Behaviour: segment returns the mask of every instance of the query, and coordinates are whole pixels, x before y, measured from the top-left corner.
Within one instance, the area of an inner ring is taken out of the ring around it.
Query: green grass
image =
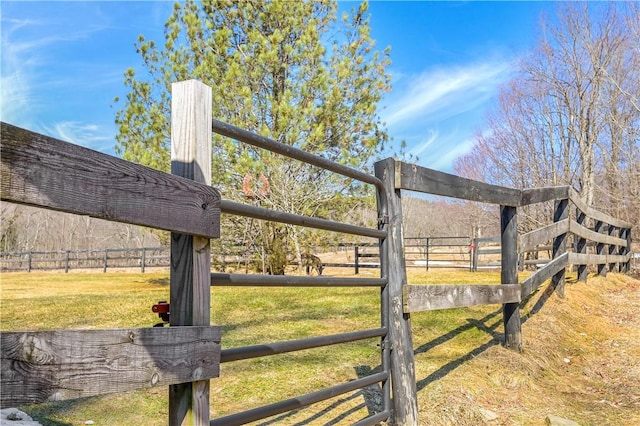
[[[450,424],[475,425],[486,423],[478,412],[483,407],[500,412],[502,424],[540,424],[545,421],[541,410],[552,406],[558,416],[568,413],[587,424],[618,424],[615,419],[633,419],[628,410],[619,409],[615,418],[591,408],[593,401],[574,397],[575,393],[602,386],[595,380],[584,382],[581,370],[566,379],[562,374],[569,373],[562,359],[567,356],[584,362],[585,370],[600,368],[580,332],[606,343],[610,324],[599,316],[609,311],[597,288],[586,287],[591,292],[570,294],[570,286],[566,300],[553,298],[544,306],[544,314],[529,315],[538,298],[523,306],[525,351],[520,355],[501,347],[502,315],[498,305],[415,313],[411,317],[421,415],[427,424],[442,425]],[[160,321],[151,311],[151,305],[170,296],[167,273],[110,273],[104,274],[8,273],[0,276],[0,330],[149,327]],[[380,327],[379,289],[251,288],[229,288],[213,287],[212,292],[212,323],[223,328],[222,347],[227,348],[310,337]],[[351,380],[379,368],[380,362],[376,338],[359,342],[223,364],[220,377],[211,381],[211,417],[214,418],[304,394]],[[166,388],[21,407],[46,426],[79,425],[90,419],[98,425],[166,425],[168,406]],[[369,399],[356,391],[286,415],[277,416],[270,424],[350,424],[367,416]],[[499,272],[437,271],[409,271],[409,283],[451,283],[497,284],[500,280]],[[634,355],[637,347],[625,347],[625,354]]]

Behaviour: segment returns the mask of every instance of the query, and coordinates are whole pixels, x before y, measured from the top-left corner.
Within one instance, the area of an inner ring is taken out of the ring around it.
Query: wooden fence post
[[[585,282],[587,281],[587,273],[588,273],[586,264],[579,264],[577,268],[578,281]],[[582,254],[586,253],[587,240],[583,237],[577,237],[576,244],[576,252]],[[580,225],[585,226],[586,219],[587,217],[585,213],[576,208],[576,212],[577,222]]]
[[[601,220],[596,220],[594,232],[603,233],[607,230],[605,225]],[[607,273],[606,264],[602,263],[597,265],[598,274],[604,277]],[[598,255],[605,255],[605,243],[596,243],[596,250]]]
[[[427,236],[426,243],[425,259],[426,265],[426,269],[428,272],[429,268],[429,260],[430,242],[430,238],[428,237]]]
[[[31,272],[32,266],[32,253],[30,250],[28,253],[27,271],[27,272]]]
[[[560,200],[556,200],[554,210],[554,224],[569,217],[569,212],[568,207],[569,203],[569,199],[564,199]],[[567,239],[568,235],[567,233],[562,233],[553,239],[552,258],[555,259],[562,255],[566,252]],[[551,285],[560,297],[564,297],[564,288],[566,276],[566,266],[552,277]]]
[[[516,207],[506,206],[501,206],[500,210],[501,216],[501,284],[518,284],[518,262],[517,243],[518,239],[517,226],[517,212]],[[503,304],[503,318],[505,333],[505,347],[515,350],[519,352],[522,350],[520,306],[519,302]]]
[[[389,223],[385,226],[389,231],[387,237],[381,242],[380,251],[381,271],[388,279],[386,291],[388,295],[389,310],[389,336],[391,343],[391,374],[393,397],[393,424],[402,425],[418,425],[417,387],[415,373],[413,345],[409,312],[404,314],[403,297],[403,290],[407,283],[403,243],[402,216],[400,189],[396,190],[395,174],[396,168],[395,159],[389,158],[375,163],[375,174],[384,184],[386,195],[386,200],[379,200],[377,205],[386,204],[387,208],[386,216],[380,219]]]
[[[145,273],[146,255],[146,248],[142,248],[140,263],[141,261],[141,272],[144,273]]]
[[[477,272],[478,268],[479,254],[479,241],[477,237],[476,236],[473,240],[473,251],[472,255],[473,261],[473,272]]]
[[[619,228],[612,225],[609,225],[608,231],[608,235],[612,237],[615,237],[617,232],[619,237]],[[618,249],[617,245],[611,244],[609,244],[608,251],[609,255],[617,255]],[[618,268],[616,263],[609,263],[608,266],[608,270],[612,272],[616,272]]]
[[[182,176],[202,183],[211,184],[212,98],[211,88],[196,80],[191,80],[172,84],[171,126],[171,174]],[[172,233],[171,239],[170,294],[170,326],[210,326],[210,303],[211,267],[210,242],[208,238]],[[169,425],[208,425],[210,420],[209,397],[209,379],[169,386]]]
[[[108,259],[108,249],[105,249],[103,260],[103,273],[106,273],[107,269]]]
[[[354,264],[355,272],[354,270],[355,275],[358,275],[359,273],[359,248],[356,244],[356,246],[354,246]]]
[[[624,247],[621,254],[628,255],[631,251],[631,228],[624,228],[621,233],[621,238],[626,239],[627,243],[627,247]],[[631,264],[632,260],[631,257],[628,261],[620,265],[620,272],[627,273],[631,272]]]

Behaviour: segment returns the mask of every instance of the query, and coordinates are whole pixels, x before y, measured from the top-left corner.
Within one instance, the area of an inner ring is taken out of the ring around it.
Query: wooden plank
[[[570,253],[569,260],[569,264],[588,265],[593,264],[597,265],[601,265],[609,263],[624,263],[629,261],[631,257],[630,254],[622,255],[595,254],[589,253],[585,254],[579,253]]]
[[[550,261],[542,268],[521,282],[521,297],[524,299],[532,293],[544,282],[556,274],[564,268],[565,268],[568,263],[574,263],[568,261],[571,254],[567,252]]]
[[[402,189],[480,202],[513,206],[519,206],[521,199],[521,191],[516,189],[493,185],[422,167],[417,165],[400,162],[396,162],[396,177],[395,181],[396,189]]]
[[[602,221],[596,219],[594,229],[598,233],[603,233],[607,231],[607,225]],[[596,249],[597,255],[601,256],[601,259],[605,259],[604,254],[605,256],[605,247],[606,247],[604,243],[598,242],[596,245]],[[602,276],[606,276],[607,272],[605,262],[601,262],[603,263],[597,265],[598,274]]]
[[[211,151],[212,129],[211,124],[212,92],[211,88],[196,80],[172,83],[171,156],[172,163],[171,168],[172,173],[207,185],[211,184]],[[171,311],[170,326],[194,326],[210,324],[210,293],[211,255],[210,242],[208,238],[172,233],[171,239],[170,294]],[[209,424],[210,416],[210,404],[209,400],[210,386],[209,379],[171,386],[169,390],[169,426]]]
[[[213,238],[219,237],[220,217],[220,193],[215,188],[183,178],[174,176],[82,147],[29,131],[3,122],[1,126],[2,153],[1,170],[1,200],[103,219]]]
[[[520,251],[524,252],[533,250],[538,246],[547,242],[562,234],[569,232],[569,219],[564,219],[557,222],[555,222],[520,236],[519,241]]]
[[[1,408],[49,401],[62,400],[162,386],[198,379],[219,377],[221,331],[218,327],[163,328],[84,330],[29,331],[0,333],[1,358]]]
[[[554,222],[559,222],[563,220],[568,220],[569,216],[569,199],[563,199],[561,200],[556,200],[554,204]],[[568,233],[562,233],[553,239],[552,258],[557,258],[567,252],[567,245]],[[552,277],[552,286],[560,297],[564,297],[564,288],[566,280],[566,268],[563,268]]]
[[[569,197],[569,186],[560,186],[558,187],[548,187],[528,189],[522,191],[522,197],[520,206],[524,206],[554,200],[565,199]]]
[[[390,354],[391,362],[391,379],[393,399],[394,424],[405,425],[419,425],[418,415],[417,390],[413,346],[410,319],[410,314],[405,313],[403,307],[403,288],[407,281],[403,242],[401,191],[397,188],[395,180],[396,163],[394,159],[388,158],[374,164],[375,174],[383,183],[386,194],[386,199],[379,199],[381,217],[388,217],[388,223],[384,229],[389,231],[387,238],[381,240],[380,248],[382,275],[388,277],[389,282],[382,294],[383,303],[388,303],[387,308],[382,311],[388,311],[388,320],[389,338],[392,345]]]
[[[501,232],[501,245],[502,249],[501,262],[501,285],[507,285],[518,282],[518,260],[517,243],[518,239],[517,222],[517,211],[516,207],[501,205],[500,210]],[[514,303],[508,302],[503,305],[503,319],[505,334],[505,347],[512,349],[519,352],[522,350],[522,339],[521,328],[520,307],[519,303]]]
[[[587,238],[582,237],[573,230],[572,231],[578,237],[575,242],[575,251],[579,253],[586,253],[587,247]],[[577,267],[578,281],[586,282],[588,273],[587,269],[585,265],[578,265]],[[586,229],[583,225],[587,220],[587,216],[583,212],[576,208],[576,216],[577,220],[576,225]],[[571,230],[571,224],[569,229]]]
[[[515,303],[520,303],[520,287],[518,284],[504,285],[453,285],[444,284],[440,285],[406,285],[404,288],[404,312],[416,312],[443,309],[466,307],[477,305]]]
[[[608,224],[623,228],[629,228],[633,227],[633,224],[613,217],[609,215],[599,211],[589,206],[580,199],[579,193],[572,188],[570,188],[569,193],[569,198],[578,209],[594,220],[601,221]]]
[[[569,232],[570,232],[578,236],[591,241],[600,243],[626,247],[627,243],[626,239],[614,237],[609,235],[593,231],[581,225],[575,221],[571,221],[569,224]]]

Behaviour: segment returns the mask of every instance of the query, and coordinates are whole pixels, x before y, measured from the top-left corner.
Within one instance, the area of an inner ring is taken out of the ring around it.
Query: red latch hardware
[[[162,319],[163,323],[156,324],[154,327],[163,327],[165,323],[169,323],[170,313],[170,304],[165,301],[159,301],[158,304],[152,305],[152,312],[157,313],[160,318]]]

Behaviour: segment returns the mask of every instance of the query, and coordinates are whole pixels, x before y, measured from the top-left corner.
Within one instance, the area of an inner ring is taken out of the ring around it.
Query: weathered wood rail
[[[562,295],[567,266],[577,265],[580,280],[587,280],[587,266],[594,265],[600,275],[610,271],[628,272],[631,259],[631,224],[616,219],[584,204],[572,188],[560,187],[521,190],[492,185],[389,159],[376,162],[373,176],[218,121],[211,119],[211,90],[197,81],[174,84],[172,99],[172,174],[167,174],[2,123],[1,195],[3,200],[171,231],[170,299],[172,304],[169,329],[20,331],[1,334],[1,407],[169,385],[169,425],[220,425],[245,424],[379,383],[382,395],[382,409],[356,424],[371,425],[384,421],[402,425],[419,424],[413,345],[410,318],[416,312],[488,304],[502,304],[506,347],[521,350],[520,304],[546,282]],[[373,229],[277,211],[220,199],[219,191],[210,186],[211,131],[374,186],[376,190],[379,224]],[[210,325],[211,286],[348,287],[372,287],[379,295],[380,328],[221,350],[221,329]],[[402,230],[401,191],[413,191],[500,205],[500,282],[495,285],[407,285],[405,243]],[[220,213],[236,215],[374,238],[379,248],[380,278],[302,277],[211,273],[210,238],[220,237]],[[378,339],[382,370],[369,376],[262,407],[210,420],[209,379],[218,377],[220,363],[369,339]],[[553,222],[535,231],[518,236],[518,209],[532,203],[554,202]],[[518,283],[519,254],[549,244],[552,258],[534,274]]]
[[[172,324],[191,327],[150,328],[117,330],[70,330],[5,332],[1,334],[2,350],[0,403],[3,407],[170,385],[170,424],[203,424],[209,421],[208,380],[219,375],[220,353],[220,327],[210,325],[209,309],[210,267],[207,262],[209,238],[219,238],[221,203],[219,191],[208,184],[210,152],[195,147],[210,147],[211,129],[194,115],[210,116],[211,101],[198,81],[175,83],[173,90],[172,146],[173,174],[168,174],[4,123],[1,127],[2,154],[1,171],[1,200],[114,221],[172,231],[172,266],[171,270]]]

